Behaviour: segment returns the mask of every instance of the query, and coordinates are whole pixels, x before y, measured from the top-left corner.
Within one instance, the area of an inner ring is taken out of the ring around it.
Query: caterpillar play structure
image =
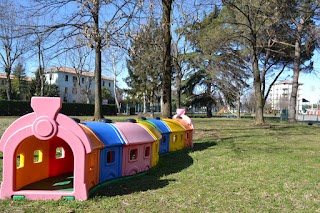
[[[157,165],[160,155],[166,153],[193,146],[192,137],[194,128],[192,122],[183,109],[178,109],[176,115],[171,119],[167,118],[130,120],[126,122],[113,122],[107,119],[103,119],[99,122],[81,122],[58,112],[62,106],[61,98],[45,97],[32,97],[31,102],[31,107],[35,111],[21,117],[10,125],[1,137],[0,150],[3,154],[3,173],[0,194],[0,199],[57,200],[63,198],[70,199],[87,200],[91,191],[111,180],[144,172]]]

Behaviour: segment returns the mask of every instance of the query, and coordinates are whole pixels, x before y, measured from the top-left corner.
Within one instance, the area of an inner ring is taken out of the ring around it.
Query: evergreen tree
[[[34,72],[35,76],[36,77],[32,79],[29,89],[31,96],[41,96],[41,91],[42,85],[41,80],[39,75],[39,71],[38,68],[36,72]],[[46,82],[44,82],[43,93],[44,96],[51,97],[58,97],[60,96],[59,92],[60,93],[58,85],[54,84],[49,84]]]
[[[27,100],[27,99],[29,95],[28,87],[28,83],[26,79],[27,78],[25,69],[21,63],[19,63],[14,67],[13,71],[13,75],[14,77],[12,81],[12,86],[14,95],[16,100]]]
[[[38,68],[36,72],[34,72],[35,76],[35,78],[33,78],[30,84],[30,94],[33,96],[41,96],[41,80],[39,75],[39,71]]]
[[[195,52],[189,53],[184,56],[189,65],[194,71],[187,78],[185,82],[184,90],[190,98],[191,103],[200,106],[205,106],[207,109],[207,116],[212,117],[211,110],[213,104],[218,105],[234,105],[242,89],[248,86],[246,82],[249,76],[247,67],[239,57],[235,57],[236,50],[233,47],[234,43],[230,40],[226,39],[226,33],[221,28],[221,21],[219,17],[220,12],[217,7],[207,17],[206,15],[202,21],[186,25],[184,29],[179,29],[185,32],[187,38],[190,42]]]
[[[162,80],[162,54],[163,50],[162,43],[162,38],[161,29],[158,23],[154,20],[150,20],[150,22],[140,30],[131,43],[131,48],[129,54],[130,57],[127,61],[127,65],[129,76],[125,80],[130,89],[129,93],[135,96],[139,99],[143,99],[144,107],[144,112],[146,112],[146,103],[150,102],[153,107],[156,96],[160,93],[159,88],[161,84]],[[152,106],[150,110],[154,110]]]

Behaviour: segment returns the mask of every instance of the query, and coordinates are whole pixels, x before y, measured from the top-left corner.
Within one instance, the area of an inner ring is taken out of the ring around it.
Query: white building
[[[85,71],[78,71],[72,68],[62,67],[53,67],[44,71],[46,82],[50,85],[57,84],[59,89],[60,95],[64,102],[85,103],[92,103],[94,99],[94,90],[95,86],[94,77],[94,73]],[[114,79],[104,76],[102,76],[101,84],[102,88],[108,89],[111,93],[114,98],[114,92],[113,88],[114,83]],[[106,101],[102,102],[106,104]]]
[[[274,84],[271,88],[268,99],[270,100],[272,110],[276,110],[276,111],[284,109],[288,109],[289,103],[290,105],[290,100],[292,88],[292,81],[286,80],[284,81],[278,82]],[[300,113],[302,110],[302,85],[304,84],[299,83],[298,91],[297,96],[297,103],[296,110],[297,108]]]

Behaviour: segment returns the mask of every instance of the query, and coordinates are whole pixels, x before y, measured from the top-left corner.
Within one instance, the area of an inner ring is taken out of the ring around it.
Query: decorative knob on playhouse
[[[38,117],[34,122],[32,128],[33,134],[38,138],[42,140],[50,139],[52,137],[57,134],[57,125],[55,121],[49,117],[45,116],[40,116],[42,117]]]
[[[31,105],[37,117],[33,123],[32,130],[34,135],[38,138],[42,140],[47,140],[51,138],[56,135],[58,128],[58,126],[55,120],[56,116],[60,109],[62,105],[62,102],[60,98],[51,98],[45,97],[47,98],[39,97],[33,97],[31,100]]]

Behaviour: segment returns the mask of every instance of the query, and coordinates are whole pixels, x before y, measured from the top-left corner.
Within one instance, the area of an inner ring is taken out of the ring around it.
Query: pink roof
[[[150,133],[137,123],[125,122],[118,122],[114,123],[115,126],[119,131],[123,137],[127,145],[134,145],[146,143],[150,143],[155,141],[155,140]]]

